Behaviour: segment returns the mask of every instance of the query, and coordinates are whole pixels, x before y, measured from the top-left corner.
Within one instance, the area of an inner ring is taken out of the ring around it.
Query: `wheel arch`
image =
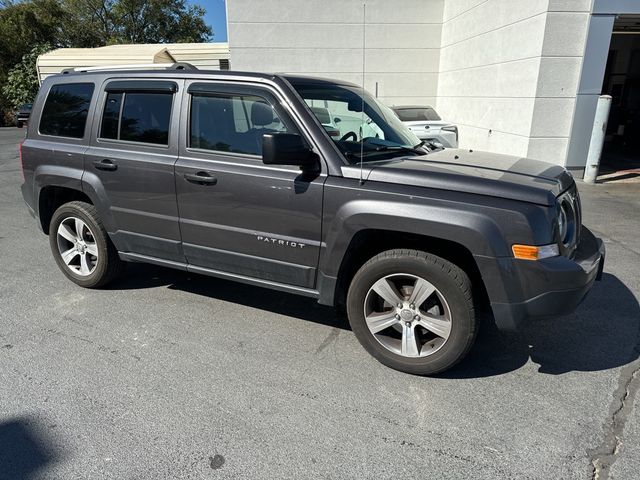
[[[380,229],[364,229],[359,231],[351,238],[339,267],[335,287],[333,303],[341,308],[345,303],[348,288],[356,272],[372,257],[384,251],[395,249],[410,249],[424,251],[438,256],[460,267],[469,277],[472,283],[474,298],[481,307],[487,306],[489,302],[480,271],[471,251],[463,244],[447,239],[427,235]]]
[[[47,185],[40,189],[38,195],[38,215],[41,227],[44,233],[48,235],[51,220],[55,211],[61,206],[72,201],[83,201],[93,205],[92,200],[81,190],[71,187],[55,185]]]

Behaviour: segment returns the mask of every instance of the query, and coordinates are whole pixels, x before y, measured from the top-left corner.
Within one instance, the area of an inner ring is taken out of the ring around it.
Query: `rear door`
[[[158,79],[120,79],[106,80],[98,102],[91,144],[85,155],[85,174],[82,180],[96,190],[96,196],[102,200],[102,216],[112,239],[119,251],[179,262],[184,262],[180,239],[174,175],[174,166],[177,159],[178,131],[177,127],[181,101],[180,91],[185,81]]]
[[[186,85],[187,93],[182,108],[180,153],[176,168],[176,185],[184,253],[190,265],[284,284],[310,288],[314,287],[320,245],[323,184],[326,177],[324,173],[304,173],[296,166],[264,165],[261,158],[262,134],[270,132],[304,133],[276,91],[264,86],[241,84],[192,81]]]

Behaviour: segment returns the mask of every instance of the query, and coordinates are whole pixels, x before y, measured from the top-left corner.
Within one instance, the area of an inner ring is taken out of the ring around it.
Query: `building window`
[[[173,97],[173,93],[129,92],[108,92],[105,107],[103,112],[100,136],[102,138],[161,145],[168,145],[169,129]]]
[[[50,90],[44,105],[39,128],[40,134],[55,136],[75,138],[83,138],[89,109],[94,87],[93,83],[70,83],[54,85]]]

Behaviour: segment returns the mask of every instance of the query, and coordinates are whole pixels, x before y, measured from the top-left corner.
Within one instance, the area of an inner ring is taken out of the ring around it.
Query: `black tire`
[[[477,324],[474,311],[471,283],[466,273],[451,262],[430,253],[414,250],[397,249],[383,252],[372,258],[359,269],[351,282],[347,296],[347,313],[351,327],[362,346],[375,358],[386,366],[407,373],[419,375],[433,375],[451,368],[466,356],[474,342],[477,330]],[[450,332],[448,337],[440,347],[432,353],[423,357],[410,357],[395,353],[380,343],[369,329],[365,320],[365,301],[369,291],[377,281],[385,277],[397,274],[407,274],[422,278],[432,284],[446,300],[450,314]]]
[[[17,127],[19,128],[23,128],[23,124],[24,125],[22,121],[18,121],[17,123]]]
[[[50,222],[49,235],[50,245],[54,258],[60,269],[69,279],[78,285],[87,288],[98,288],[106,285],[118,276],[123,269],[124,263],[119,257],[116,249],[109,237],[93,205],[80,201],[72,201],[61,206],[55,211]],[[58,228],[63,221],[70,217],[76,217],[82,220],[89,229],[95,242],[98,253],[95,269],[89,275],[83,276],[75,273],[65,264],[58,247]]]

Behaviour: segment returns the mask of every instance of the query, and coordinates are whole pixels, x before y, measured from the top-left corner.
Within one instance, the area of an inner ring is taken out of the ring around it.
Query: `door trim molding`
[[[189,265],[184,263],[176,262],[130,252],[119,252],[119,257],[125,261],[145,263],[149,263],[181,270],[234,281],[251,285],[314,298],[320,298],[318,290],[284,284],[277,282],[265,280],[208,268]]]

